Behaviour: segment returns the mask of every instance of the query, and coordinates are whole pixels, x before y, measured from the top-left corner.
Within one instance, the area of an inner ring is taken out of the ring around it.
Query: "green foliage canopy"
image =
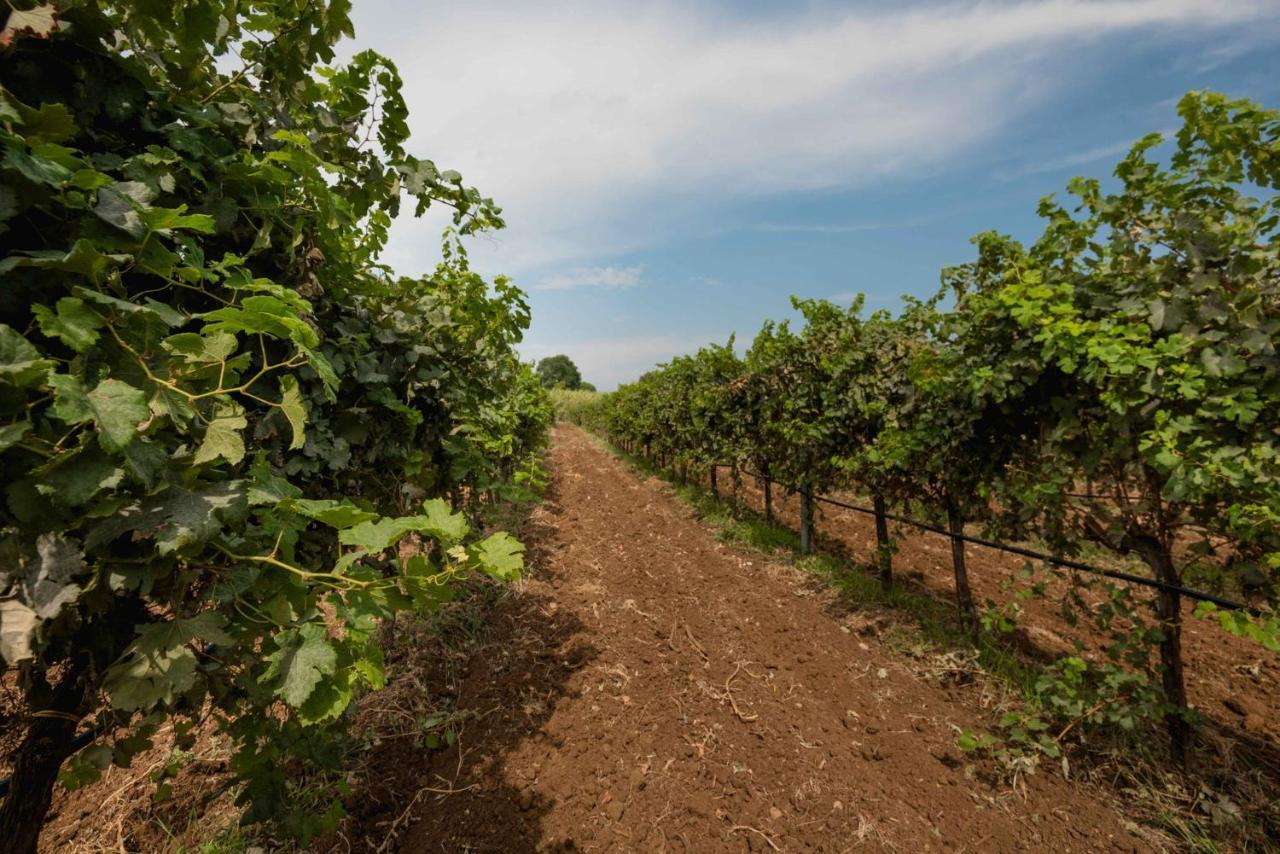
[[[578,390],[582,385],[581,373],[576,365],[567,355],[560,354],[547,357],[538,362],[536,371],[544,387],[549,388],[564,388],[570,390]]]
[[[1001,234],[979,234],[975,261],[943,270],[943,288],[929,301],[910,300],[901,314],[862,316],[860,301],[846,310],[822,301],[793,301],[804,324],[766,323],[740,365],[719,370],[715,349],[676,359],[604,398],[581,420],[663,459],[744,463],[785,483],[817,489],[859,488],[952,521],[981,520],[999,535],[1042,538],[1068,554],[1089,541],[1122,554],[1134,553],[1167,585],[1193,582],[1217,591],[1260,593],[1273,604],[1280,586],[1280,193],[1280,114],[1214,93],[1192,93],[1179,104],[1183,124],[1165,161],[1154,157],[1161,136],[1143,138],[1114,170],[1119,189],[1108,193],[1097,180],[1073,180],[1073,211],[1049,197],[1041,203],[1045,234],[1028,248]],[[1130,607],[1131,592],[1114,590],[1101,618],[1111,626],[1117,658],[1142,669],[1157,643],[1171,721],[1185,712],[1179,646],[1182,613],[1176,593],[1157,596],[1157,626],[1148,626]],[[1280,621],[1222,613],[1222,626],[1280,649]],[[1109,671],[1101,677],[1115,696],[1136,694],[1146,677]],[[1113,624],[1121,612],[1129,619],[1126,638]],[[1078,692],[1065,709],[1086,702]]]
[[[385,680],[375,628],[399,609],[430,607],[448,597],[450,579],[474,571],[509,579],[521,571],[520,546],[503,533],[475,543],[471,522],[479,495],[516,490],[545,434],[552,412],[537,377],[513,350],[529,321],[524,295],[507,281],[486,282],[468,267],[460,236],[503,225],[498,208],[452,173],[408,153],[406,113],[395,65],[370,51],[332,67],[334,42],[351,32],[347,2],[104,4],[83,0],[11,14],[0,84],[0,457],[6,500],[0,511],[0,657],[19,672],[29,709],[27,743],[69,737],[85,714],[105,733],[127,724],[134,736],[107,739],[82,753],[63,780],[82,783],[110,761],[125,765],[166,718],[214,715],[235,741],[247,821],[272,818],[302,837],[331,825],[341,809],[336,800],[321,821],[292,807],[289,762],[327,763],[351,699]],[[433,205],[453,209],[453,225],[438,269],[423,278],[397,277],[377,260],[404,199],[418,215]],[[0,812],[0,831],[19,851],[35,844],[21,804],[47,798],[49,776],[31,753]],[[225,74],[216,61],[234,50],[244,66]]]

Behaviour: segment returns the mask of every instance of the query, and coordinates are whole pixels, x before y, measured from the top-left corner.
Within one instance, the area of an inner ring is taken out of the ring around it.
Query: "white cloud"
[[[535,290],[569,290],[583,288],[595,288],[615,290],[629,288],[639,283],[643,268],[638,266],[617,267],[616,266],[578,268],[545,278],[533,286]]]
[[[952,2],[873,10],[818,7],[761,20],[733,16],[718,6],[597,0],[551,4],[507,0],[467,3],[367,0],[355,6],[360,45],[378,49],[396,59],[405,82],[417,152],[455,169],[505,206],[510,229],[472,253],[488,269],[520,273],[551,264],[581,264],[716,226],[715,207],[736,198],[844,187],[931,167],[993,135],[1060,84],[1051,73],[1028,73],[1029,65],[1067,59],[1078,46],[1125,33],[1176,33],[1274,17],[1276,0],[1207,3],[1202,0],[1031,0],[1027,2]],[[396,224],[389,261],[423,268],[432,253],[439,222]]]

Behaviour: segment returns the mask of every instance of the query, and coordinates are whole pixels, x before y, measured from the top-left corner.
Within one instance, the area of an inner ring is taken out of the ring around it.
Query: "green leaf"
[[[0,324],[0,381],[20,388],[34,385],[42,381],[55,363],[50,360],[40,358],[40,352],[20,334],[7,325]]]
[[[165,555],[204,543],[244,516],[248,506],[242,481],[227,481],[196,490],[173,486],[136,504],[132,504],[94,527],[86,538],[85,547],[90,551],[128,532],[154,537],[159,555]]]
[[[263,454],[259,453],[255,459],[251,469],[252,479],[248,492],[248,503],[253,506],[286,504],[290,500],[301,496],[301,490],[282,477],[273,473]]]
[[[147,184],[137,181],[124,181],[102,188],[98,195],[98,201],[93,210],[102,220],[124,231],[133,237],[140,240],[146,236],[149,230],[141,214],[149,209],[150,202],[154,200],[156,194]]]
[[[133,256],[126,254],[106,254],[100,251],[92,241],[78,238],[67,252],[53,250],[28,252],[8,256],[0,262],[0,275],[21,267],[56,270],[78,274],[97,282],[109,268],[129,262]]]
[[[0,427],[0,453],[20,442],[32,428],[32,424],[29,420],[25,420]]]
[[[338,529],[345,529],[377,518],[377,514],[360,508],[348,501],[324,500],[313,500],[297,498],[293,498],[280,502],[278,509],[286,511],[294,511],[306,517]]]
[[[339,535],[339,542],[345,545],[355,546],[367,552],[377,552],[387,548],[413,529],[412,517],[386,517],[375,520],[367,520],[341,531]]]
[[[526,547],[505,532],[497,532],[479,543],[474,548],[481,567],[490,576],[503,581],[514,581],[518,579],[524,567],[523,555]]]
[[[195,686],[196,660],[194,652],[187,645],[175,645],[171,647],[143,652],[137,650],[107,670],[102,686],[110,698],[112,707],[122,711],[147,710],[161,703],[172,705],[176,698]]]
[[[245,455],[245,444],[241,431],[248,425],[242,407],[233,403],[224,403],[217,407],[215,416],[206,429],[204,438],[196,453],[194,461],[198,465],[222,458],[233,464],[241,463]]]
[[[337,664],[337,654],[323,626],[308,622],[296,630],[284,633],[276,639],[280,647],[269,657],[270,665],[262,678],[267,682],[276,681],[275,693],[296,709],[303,706],[316,688],[325,678],[335,673]]]
[[[121,299],[85,287],[75,287],[75,293],[84,299],[119,311],[124,314],[144,314],[152,316],[168,326],[180,326],[188,319],[180,312],[171,306],[148,298],[145,304],[140,304]]]
[[[137,437],[139,425],[150,418],[150,410],[144,393],[125,382],[112,379],[105,380],[87,394],[79,379],[68,374],[55,374],[48,379],[54,390],[54,414],[69,425],[92,421],[97,425],[101,447],[110,452],[119,452]]]
[[[45,466],[33,471],[35,492],[51,499],[61,506],[73,508],[87,502],[103,490],[117,487],[124,477],[125,472],[118,462],[103,451],[99,443],[91,443],[72,453],[62,455]],[[11,491],[10,498],[12,504],[14,495]]]
[[[285,375],[280,378],[281,402],[281,409],[291,425],[293,433],[290,449],[297,449],[303,447],[305,443],[305,428],[307,421],[307,411],[298,384],[297,378],[292,375]]]
[[[415,529],[447,544],[461,541],[470,531],[464,514],[453,512],[444,500],[436,498],[424,502],[422,515],[416,518],[421,520],[420,526]]]
[[[11,143],[5,146],[5,155],[1,164],[3,168],[15,171],[31,182],[59,189],[73,174],[72,169],[60,162],[57,151],[40,152],[41,145],[34,146],[29,152],[17,145]],[[53,146],[55,150],[61,147]]]
[[[419,532],[445,543],[457,542],[466,536],[469,529],[465,517],[451,512],[447,504],[438,498],[424,503],[425,514],[402,517],[386,517],[362,522],[339,533],[339,543],[355,546],[369,552],[378,552],[393,545],[409,532]]]
[[[194,231],[206,234],[213,234],[216,230],[215,220],[210,216],[202,214],[187,215],[185,205],[175,209],[159,208],[144,208],[139,211],[139,216],[144,227],[148,231],[166,233],[176,230]]]
[[[32,309],[39,323],[41,330],[46,336],[57,338],[77,353],[83,353],[99,340],[98,330],[107,324],[104,317],[78,297],[63,297],[56,305],[56,314],[47,307],[39,304],[33,305]]]
[[[72,115],[65,105],[56,103],[44,103],[37,110],[15,99],[5,91],[0,97],[4,99],[6,108],[16,114],[22,127],[22,135],[30,143],[61,143],[73,136],[76,129]],[[14,20],[14,15],[23,15],[34,16],[39,14],[39,9],[24,13],[11,12],[10,23]],[[42,7],[48,9],[53,7]]]
[[[231,646],[235,641],[226,631],[227,617],[216,611],[208,610],[179,621],[183,631],[189,634],[193,638],[197,638],[207,643],[225,646]]]
[[[262,334],[294,342],[303,347],[314,348],[319,344],[319,338],[314,329],[305,321],[296,308],[275,296],[255,295],[244,299],[239,307],[230,306],[199,315],[206,323],[206,332],[220,332]]]
[[[99,431],[99,439],[104,449],[110,452],[120,451],[137,437],[140,425],[151,416],[145,393],[123,381],[106,379],[87,395],[88,404]]]
[[[167,337],[162,343],[163,348],[192,364],[215,364],[229,359],[239,346],[238,338],[232,333],[219,333],[203,335],[192,332],[184,332]]]
[[[326,357],[314,349],[299,345],[299,350],[307,357],[308,363],[322,383],[327,397],[330,402],[336,401],[336,392],[340,386],[340,382],[334,369]]]
[[[65,606],[77,599],[82,589],[73,580],[87,571],[78,543],[59,534],[45,532],[37,540],[37,559],[26,566],[24,584],[27,603],[32,607],[39,618],[47,620],[57,617]]]

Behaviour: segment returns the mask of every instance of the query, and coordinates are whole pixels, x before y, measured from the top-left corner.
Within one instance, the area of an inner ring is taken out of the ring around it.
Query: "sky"
[[[791,295],[845,302],[865,292],[867,309],[898,308],[900,295],[935,293],[942,267],[972,259],[971,236],[992,228],[1028,241],[1038,235],[1037,201],[1079,174],[1105,178],[1132,142],[1150,132],[1177,129],[1176,101],[1190,89],[1214,89],[1280,109],[1280,0],[983,0],[979,2],[699,2],[354,0],[355,38],[344,51],[372,48],[392,58],[404,79],[414,154],[456,171],[503,207],[507,229],[469,240],[472,266],[487,276],[508,275],[529,294],[534,321],[519,351],[529,360],[565,352],[602,391],[634,379],[657,363],[736,333],[739,346],[749,344],[764,320],[791,317]],[[434,268],[445,217],[397,220],[384,260],[406,275]]]

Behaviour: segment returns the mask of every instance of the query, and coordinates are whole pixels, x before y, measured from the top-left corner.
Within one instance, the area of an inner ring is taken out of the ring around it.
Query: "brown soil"
[[[1148,850],[1155,846],[1121,816],[1108,792],[1049,774],[1032,775],[1016,793],[955,750],[956,727],[982,730],[989,716],[982,683],[945,687],[917,672],[918,664],[888,649],[875,634],[859,635],[832,617],[830,596],[793,568],[720,544],[657,479],[640,480],[579,430],[557,426],[550,455],[551,487],[530,539],[530,573],[521,593],[500,602],[458,685],[458,707],[474,711],[455,745],[420,764],[412,754],[383,755],[385,790],[399,789],[403,798],[379,826],[407,852],[594,850],[755,851],[842,851],[856,847],[901,851]]]

